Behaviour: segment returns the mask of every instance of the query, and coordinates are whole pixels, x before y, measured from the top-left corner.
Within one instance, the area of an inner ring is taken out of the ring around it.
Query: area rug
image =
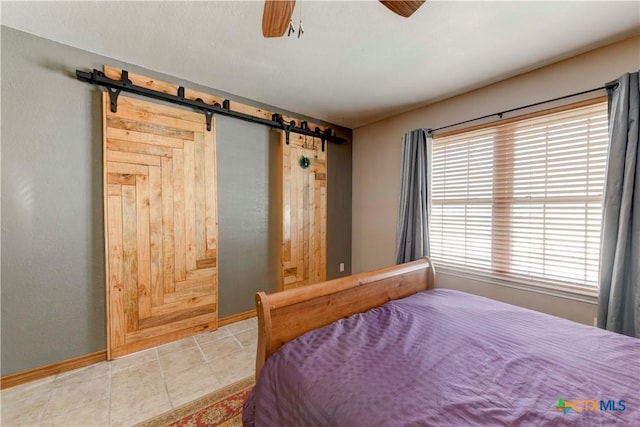
[[[252,376],[195,400],[135,426],[136,427],[234,427],[242,425],[242,409],[244,401],[256,382]]]

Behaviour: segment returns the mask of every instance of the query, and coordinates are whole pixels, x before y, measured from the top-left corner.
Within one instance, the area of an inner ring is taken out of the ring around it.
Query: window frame
[[[448,274],[481,282],[544,293],[592,303],[597,302],[598,286],[573,284],[544,278],[531,278],[513,273],[495,264],[499,261],[494,258],[494,253],[509,249],[511,239],[506,239],[495,248],[492,242],[491,270],[485,270],[445,263],[438,263],[438,270]],[[607,103],[607,96],[599,96],[580,101],[566,104],[504,119],[492,121],[473,126],[458,129],[433,135],[434,143],[437,139],[513,124],[507,132],[513,133],[518,123],[527,120],[584,107]],[[492,209],[492,222],[495,217],[495,190],[492,194],[494,205]],[[510,204],[503,208],[510,210],[512,205]],[[509,228],[513,220],[509,219]],[[513,142],[511,146],[513,150]]]

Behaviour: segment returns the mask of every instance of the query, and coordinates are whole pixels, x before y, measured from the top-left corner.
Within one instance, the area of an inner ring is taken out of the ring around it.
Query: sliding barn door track
[[[219,103],[207,104],[200,98],[193,100],[185,98],[185,90],[183,86],[178,87],[177,94],[174,95],[135,85],[129,80],[128,71],[122,69],[121,80],[115,80],[108,77],[101,71],[95,69],[91,72],[76,70],[76,76],[78,80],[104,87],[107,89],[110,99],[110,106],[111,112],[117,112],[117,100],[121,92],[127,92],[184,106],[203,112],[206,118],[207,130],[211,132],[211,120],[214,114],[226,116],[283,130],[286,136],[286,143],[289,144],[289,136],[291,132],[321,139],[323,152],[325,148],[325,142],[345,143],[346,139],[334,135],[332,129],[328,128],[323,132],[317,127],[313,130],[309,129],[306,121],[302,121],[298,128],[294,119],[287,123],[281,114],[272,114],[271,120],[235,111],[230,109],[230,101],[226,98],[221,106]]]

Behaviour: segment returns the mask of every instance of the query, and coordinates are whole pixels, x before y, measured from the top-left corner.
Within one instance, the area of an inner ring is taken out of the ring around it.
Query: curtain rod
[[[431,134],[438,131],[449,128],[495,116],[502,118],[504,114],[528,108],[544,104],[569,98],[593,92],[611,88],[616,88],[619,83],[617,82],[613,82],[600,87],[564,96],[519,107],[491,114],[486,115],[463,121],[453,124],[444,126],[434,129],[430,129],[427,131]]]

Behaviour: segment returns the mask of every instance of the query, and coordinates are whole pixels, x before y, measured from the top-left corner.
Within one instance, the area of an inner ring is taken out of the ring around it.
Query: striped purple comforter
[[[246,426],[476,426],[640,426],[640,340],[461,292],[437,289],[417,294],[310,332],[287,344],[267,360],[256,386],[245,404],[242,420]]]

